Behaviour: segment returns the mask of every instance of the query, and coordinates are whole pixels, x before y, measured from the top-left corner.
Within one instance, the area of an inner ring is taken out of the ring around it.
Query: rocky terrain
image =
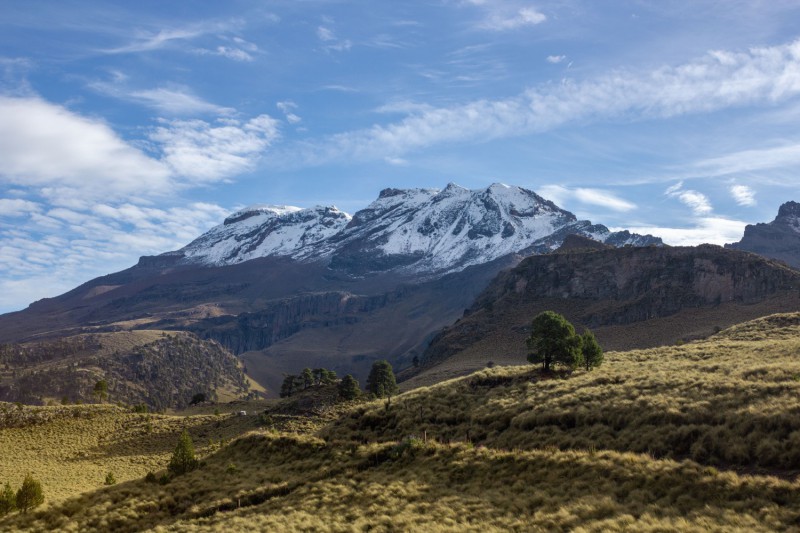
[[[143,405],[155,410],[186,407],[196,393],[210,400],[246,397],[249,391],[249,384],[237,359],[215,342],[202,340],[185,332],[143,331],[88,334],[35,343],[0,345],[0,401],[42,405],[46,403],[75,403],[120,402],[131,405]],[[95,394],[94,387],[100,381],[106,382],[106,388],[102,395]]]
[[[800,268],[800,203],[789,201],[780,206],[777,216],[772,222],[747,225],[743,236],[739,242],[725,245],[729,248],[752,252],[767,257],[783,261],[794,268]]]
[[[455,320],[499,271],[514,265],[526,254],[549,252],[575,233],[613,246],[662,244],[659,238],[610,231],[604,226],[580,219],[533,192],[522,188],[497,184],[471,191],[450,183],[445,189],[385,189],[373,203],[351,216],[333,207],[251,206],[227,217],[225,221],[180,250],[141,259],[137,265],[123,271],[97,278],[61,296],[33,303],[27,310],[0,316],[0,342],[21,342],[108,331],[154,329],[190,331],[201,337],[217,341],[244,360],[254,377],[275,391],[284,373],[295,373],[306,366],[322,366],[363,379],[373,360],[387,358],[398,366],[410,366],[438,330]]]
[[[551,254],[528,257],[514,268],[499,274],[460,319],[437,335],[423,356],[423,372],[435,372],[438,364],[454,358],[446,368],[459,367],[458,359],[469,359],[478,353],[483,353],[484,361],[473,360],[464,370],[494,359],[497,351],[520,362],[525,360],[525,338],[529,333],[531,319],[539,312],[550,309],[562,313],[578,326],[592,329],[606,349],[627,349],[663,345],[709,335],[723,327],[774,312],[800,309],[800,273],[780,263],[751,254],[710,245],[694,247],[662,247],[590,249],[571,239],[564,248]]]

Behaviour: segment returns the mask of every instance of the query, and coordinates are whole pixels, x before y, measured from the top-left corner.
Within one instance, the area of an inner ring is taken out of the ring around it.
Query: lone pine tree
[[[372,367],[367,379],[367,391],[380,398],[390,396],[397,393],[398,389],[392,368],[389,362],[385,360],[381,360],[373,363]]]

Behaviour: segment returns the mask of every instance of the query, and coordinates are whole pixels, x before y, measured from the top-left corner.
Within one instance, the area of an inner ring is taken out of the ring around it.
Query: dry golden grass
[[[487,369],[460,379],[337,412],[329,411],[332,421],[320,429],[320,420],[288,414],[290,403],[265,404],[273,415],[269,428],[250,431],[226,446],[204,445],[206,438],[233,437],[259,425],[258,417],[217,417],[203,413],[185,417],[154,417],[152,434],[143,434],[144,417],[104,407],[89,417],[59,415],[42,424],[0,430],[0,446],[19,458],[19,463],[0,462],[0,479],[18,484],[28,469],[42,480],[49,500],[44,507],[26,515],[13,514],[0,522],[0,529],[78,531],[367,531],[530,531],[771,531],[800,529],[800,387],[800,313],[769,317],[729,329],[707,340],[684,345],[608,354],[602,368],[569,376],[543,376],[532,365]],[[163,485],[143,481],[144,472],[164,466],[183,426],[188,426],[205,461],[200,469]],[[110,469],[121,483],[112,487],[100,487]],[[305,409],[299,398],[290,405]]]
[[[166,465],[183,428],[188,428],[201,455],[219,449],[220,439],[228,441],[248,430],[258,427],[257,416],[239,417],[232,414],[230,409],[220,416],[208,415],[181,417],[152,414],[135,414],[117,407],[100,405],[44,407],[25,407],[21,410],[11,404],[0,404],[0,413],[7,412],[6,419],[0,414],[0,445],[0,483],[8,482],[18,487],[27,473],[31,473],[44,484],[46,502],[58,502],[79,493],[102,487],[107,472],[112,472],[118,482],[142,477],[149,471],[157,471]]]
[[[552,446],[562,449],[607,449],[651,454],[656,457],[687,458],[716,466],[746,469],[757,467],[775,471],[800,470],[800,314],[786,314],[735,327],[706,340],[684,345],[606,354],[604,366],[590,372],[577,371],[566,379],[543,375],[532,365],[486,369],[470,376],[403,394],[388,407],[380,402],[364,406],[326,430],[325,436],[333,439],[385,441],[423,433],[443,441],[466,441],[502,449],[530,449]]]
[[[269,433],[244,436],[207,459],[199,470],[177,478],[164,486],[137,480],[92,492],[26,515],[14,515],[2,525],[23,530],[94,531],[307,531],[507,531],[552,530],[556,531],[683,530],[767,531],[791,528],[800,518],[800,495],[795,484],[775,478],[722,473],[690,462],[677,462],[628,453],[543,450],[512,452],[431,443],[375,444],[345,447],[307,436],[287,437]]]

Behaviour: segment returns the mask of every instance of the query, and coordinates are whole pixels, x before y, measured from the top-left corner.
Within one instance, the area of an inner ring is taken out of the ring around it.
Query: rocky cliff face
[[[778,214],[772,222],[747,225],[742,239],[738,243],[726,244],[727,248],[752,252],[770,258],[781,260],[795,268],[800,268],[800,203],[789,201],[780,206]]]
[[[457,323],[441,332],[432,342],[425,355],[427,361],[440,361],[486,338],[507,336],[516,338],[520,348],[535,312],[547,309],[563,307],[569,318],[581,326],[592,328],[611,328],[663,318],[698,308],[697,321],[702,322],[702,309],[720,309],[724,306],[752,307],[774,297],[781,297],[800,308],[800,273],[777,263],[749,254],[710,245],[697,247],[656,247],[595,250],[563,250],[558,253],[528,257],[516,267],[498,275]],[[621,346],[637,346],[634,330],[629,329],[631,339],[625,339]],[[717,312],[713,320],[725,320]]]
[[[343,325],[354,324],[367,315],[399,300],[407,290],[398,289],[387,293],[371,296],[361,296],[343,292],[310,293],[271,302],[262,310],[250,313],[242,313],[237,316],[229,315],[201,320],[190,325],[188,329],[197,333],[204,338],[215,340],[235,354],[264,349],[305,329],[316,328],[328,328]]]

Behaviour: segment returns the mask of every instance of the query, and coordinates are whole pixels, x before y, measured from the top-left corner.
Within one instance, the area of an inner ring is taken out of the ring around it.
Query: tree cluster
[[[7,481],[0,494],[0,517],[4,516],[16,510],[25,513],[29,510],[44,503],[44,497],[41,483],[28,474],[25,478],[21,487],[15,492]]]
[[[322,368],[310,369],[312,368],[304,368],[300,375],[286,375],[281,386],[280,397],[289,397],[301,390],[305,390],[314,386],[329,385],[335,383],[337,379],[335,371]]]
[[[561,365],[571,370],[583,366],[587,371],[602,364],[603,358],[603,351],[592,332],[587,329],[582,335],[577,334],[573,325],[563,316],[552,311],[545,311],[536,316],[532,322],[531,333],[526,342],[529,351],[528,360],[532,363],[541,363],[543,370],[548,371],[555,365]]]

